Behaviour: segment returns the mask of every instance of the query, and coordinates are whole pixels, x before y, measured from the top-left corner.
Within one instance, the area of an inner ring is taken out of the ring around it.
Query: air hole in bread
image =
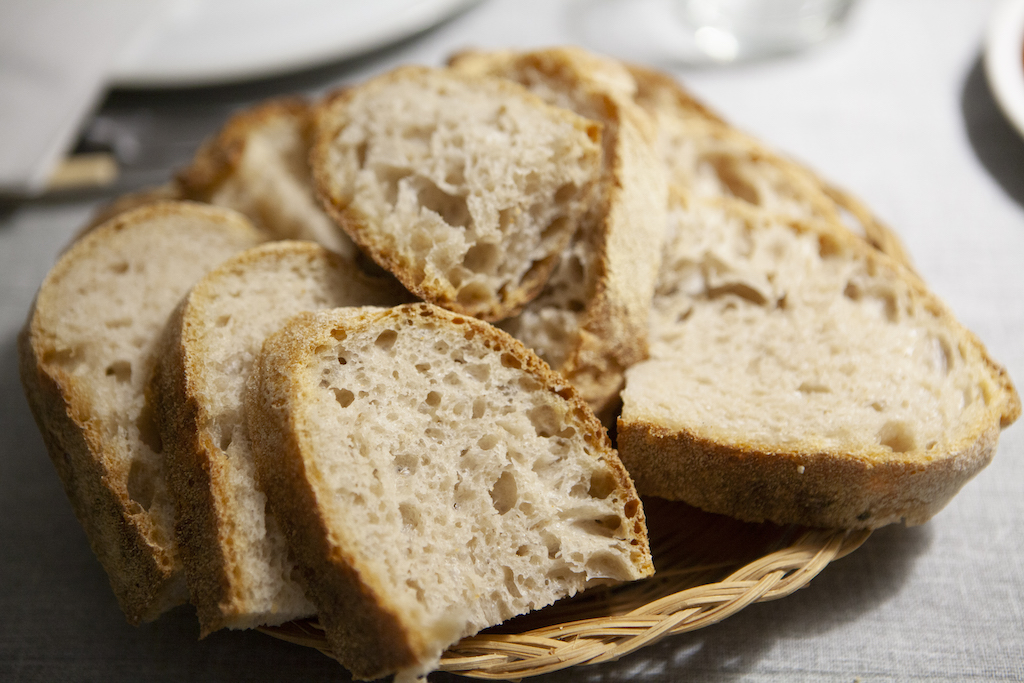
[[[458,374],[454,372],[449,372],[444,379],[444,384],[451,386],[460,386],[462,383],[462,381]]]
[[[152,406],[149,401],[145,401],[139,414],[135,421],[135,426],[138,431],[140,441],[154,453],[158,454],[162,453],[162,442],[157,422],[153,410]]]
[[[48,350],[43,353],[43,364],[61,366],[66,370],[71,371],[82,362],[82,354],[80,349],[76,348],[71,348],[67,349],[52,349]]]
[[[611,472],[607,470],[599,470],[592,474],[588,490],[588,494],[592,497],[598,499],[606,499],[617,486],[617,481]]]
[[[386,352],[390,352],[397,340],[398,332],[392,329],[387,329],[380,333],[374,342],[377,347]]]
[[[486,364],[471,364],[466,367],[466,372],[474,379],[482,383],[486,383],[490,377],[490,366]]]
[[[514,475],[509,471],[504,471],[491,488],[489,492],[493,506],[500,515],[504,515],[515,506],[518,499],[518,486]]]
[[[546,531],[541,531],[541,537],[547,552],[548,559],[555,559],[557,556],[561,548],[561,541],[553,534]]]
[[[112,363],[107,367],[105,372],[106,376],[115,378],[120,383],[126,383],[130,382],[132,373],[132,367],[130,361],[120,360]]]
[[[477,441],[477,446],[482,450],[489,450],[495,447],[502,439],[496,434],[486,434]]]
[[[527,416],[532,424],[538,436],[542,438],[548,438],[557,434],[562,429],[561,417],[553,406],[547,404],[543,404],[527,410]]]
[[[825,234],[818,234],[818,250],[819,256],[823,259],[827,259],[838,255],[841,251],[839,243],[833,236]]]
[[[118,275],[123,274],[127,272],[129,268],[129,264],[124,261],[120,261],[110,265],[109,270],[113,273]]]
[[[742,176],[736,161],[730,157],[723,155],[707,155],[704,160],[712,167],[715,175],[726,191],[733,196],[753,205],[761,205],[761,200],[756,188]]]
[[[915,449],[915,437],[913,428],[905,422],[897,421],[888,421],[881,428],[878,433],[878,440],[880,444],[889,448],[894,452],[899,453],[903,453],[911,451]]]
[[[395,470],[403,474],[411,474],[416,472],[420,463],[418,457],[410,453],[397,453],[394,457]]]
[[[503,353],[501,356],[501,363],[502,367],[516,369],[520,369],[522,365],[521,361],[514,355],[510,353]]]
[[[135,502],[144,510],[149,510],[152,505],[156,492],[156,482],[158,474],[152,464],[143,458],[137,457],[132,460],[129,470],[127,482],[127,492],[130,499]]]
[[[708,299],[714,299],[727,296],[733,296],[747,301],[758,306],[763,306],[767,303],[767,299],[764,294],[751,285],[741,282],[732,282],[715,287],[709,288],[707,292]]]
[[[549,223],[543,230],[541,234],[542,241],[546,241],[552,239],[559,239],[562,234],[567,230],[568,218],[564,216],[560,216]]]
[[[626,502],[624,506],[624,513],[627,518],[634,518],[637,514],[640,508],[640,502],[637,498]]]
[[[436,408],[441,405],[442,399],[441,394],[435,391],[431,391],[426,395],[425,403],[432,408]]]
[[[953,367],[954,359],[953,351],[946,339],[939,337],[932,337],[931,341],[933,352],[935,366],[939,372],[945,375],[949,374]]]
[[[806,381],[799,384],[798,391],[803,394],[827,393],[831,393],[830,387],[818,381]]]
[[[486,414],[487,402],[486,398],[479,397],[473,400],[472,417],[476,419],[482,418]]]
[[[109,329],[119,329],[126,328],[131,326],[133,322],[133,318],[120,318],[116,319],[105,321],[105,326]]]
[[[399,193],[399,187],[402,180],[413,174],[412,171],[406,168],[400,168],[382,164],[375,164],[373,170],[378,182],[383,189],[383,198],[392,208],[396,204]]]
[[[492,273],[496,268],[502,257],[501,249],[499,245],[487,242],[479,242],[468,249],[463,259],[462,264],[468,269],[473,272],[480,273]],[[458,286],[453,274],[452,281],[453,285]]]
[[[503,568],[505,589],[516,598],[522,598],[522,594],[519,589],[517,583],[517,578],[510,567],[505,566]]]
[[[417,194],[417,201],[423,209],[439,215],[444,222],[451,226],[465,228],[472,226],[473,219],[465,198],[447,193],[430,180],[419,176],[416,180],[422,185]]]
[[[482,305],[491,300],[492,296],[491,290],[485,283],[476,281],[471,281],[459,289],[456,297],[456,301],[464,306],[477,305]]]
[[[355,398],[353,392],[347,389],[342,389],[332,388],[332,391],[338,404],[343,408],[345,408],[352,404]]]
[[[415,531],[420,527],[421,521],[420,511],[414,505],[407,503],[400,503],[399,510],[404,530]]]

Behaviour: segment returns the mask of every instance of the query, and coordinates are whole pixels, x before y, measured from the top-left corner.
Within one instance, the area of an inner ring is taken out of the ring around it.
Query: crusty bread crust
[[[435,324],[462,326],[467,339],[478,341],[511,367],[518,367],[566,401],[577,436],[599,452],[614,481],[610,485],[626,509],[626,531],[634,555],[631,560],[637,578],[653,573],[641,504],[627,473],[615,455],[606,432],[576,391],[534,354],[510,336],[489,325],[428,304],[411,304],[390,309],[342,309],[318,315],[303,314],[293,319],[284,330],[268,339],[254,369],[246,399],[247,417],[256,452],[259,478],[272,508],[284,524],[310,597],[316,605],[334,655],[359,678],[374,678],[405,668],[422,666],[440,653],[434,651],[439,635],[419,632],[411,616],[401,609],[388,584],[346,547],[345,534],[360,534],[360,529],[338,529],[337,522],[327,519],[327,503],[319,498],[333,493],[309,454],[308,431],[315,426],[305,423],[298,406],[315,404],[314,392],[321,389],[288,380],[293,367],[302,367],[342,335],[346,338],[363,327]],[[457,624],[451,636],[458,637]]]
[[[851,234],[838,232],[816,223],[787,222],[794,233],[815,235],[827,253],[865,262],[866,270],[897,284],[908,307],[919,311],[955,338],[959,362],[973,369],[984,409],[970,414],[959,423],[946,427],[942,449],[927,449],[923,443],[896,449],[879,442],[874,434],[860,434],[840,447],[821,450],[816,434],[780,433],[776,443],[738,431],[729,422],[689,422],[681,415],[670,425],[631,398],[627,378],[626,407],[618,422],[618,448],[641,494],[681,500],[705,510],[749,521],[840,528],[873,528],[897,522],[920,525],[945,506],[961,487],[989,463],[995,451],[1000,431],[1016,420],[1021,412],[1021,401],[1005,369],[992,359],[978,338],[958,322],[949,310],[908,268]],[[757,210],[734,201],[720,204],[755,226],[761,224]],[[671,367],[666,365],[659,377],[671,384]]]
[[[562,343],[561,358],[544,357],[574,384],[598,415],[609,417],[616,405],[625,369],[646,357],[648,317],[664,232],[667,181],[665,170],[655,150],[656,132],[652,119],[633,103],[636,86],[631,75],[617,63],[577,48],[552,48],[530,52],[463,52],[451,58],[452,67],[474,74],[498,76],[522,83],[550,101],[600,121],[604,126],[604,169],[600,190],[573,244],[562,254],[564,272],[575,272],[573,248],[588,254],[581,282],[570,283],[580,289],[575,328]],[[529,345],[533,344],[530,315],[545,316],[545,309],[564,309],[563,292],[570,277],[556,271],[547,289],[526,310],[528,314],[502,325]]]
[[[175,179],[185,197],[198,201],[208,202],[225,180],[238,170],[247,144],[253,132],[279,118],[299,120],[301,127],[307,128],[308,103],[298,97],[287,97],[264,102],[257,106],[234,115],[214,137],[203,144],[196,153],[190,165],[177,172]]]
[[[42,285],[19,340],[19,366],[26,395],[53,462],[78,519],[86,531],[92,549],[107,572],[112,588],[130,624],[155,619],[159,614],[186,599],[183,574],[171,532],[130,495],[133,476],[121,437],[105,420],[112,407],[97,405],[93,387],[70,368],[80,350],[66,348],[55,323],[62,318],[65,310],[78,304],[77,296],[85,297],[89,294],[67,292],[64,283],[79,269],[101,260],[106,252],[118,249],[122,234],[145,229],[167,217],[199,220],[205,229],[223,230],[225,244],[236,244],[238,250],[256,244],[264,237],[236,213],[192,204],[172,202],[151,204],[121,214],[83,237],[58,261]],[[120,416],[137,424],[143,440],[154,439],[155,429],[147,403],[139,413]],[[132,373],[147,375],[155,360],[144,351]],[[189,283],[153,283],[178,288],[183,292]],[[145,349],[156,340],[140,340]],[[154,480],[148,486],[162,487],[162,482]],[[155,498],[161,497],[158,490],[147,493]],[[105,340],[98,338],[93,341],[100,346]],[[130,413],[137,409],[120,406]],[[158,443],[149,443],[158,452]]]
[[[189,165],[176,173],[174,185],[183,198],[231,208],[241,212],[275,239],[299,239],[315,241],[350,258],[359,252],[349,238],[323,211],[315,195],[308,158],[313,132],[313,106],[297,96],[266,101],[233,115],[218,133],[202,145]]]
[[[106,571],[112,589],[128,621],[133,625],[154,620],[162,613],[188,599],[184,581],[174,549],[154,541],[155,531],[152,521],[145,517],[132,514],[132,503],[124,486],[109,484],[121,478],[105,460],[95,456],[106,448],[98,426],[89,421],[87,404],[61,372],[49,369],[29,326],[19,334],[19,368],[26,397],[47,449],[76,517],[83,526],[92,549]]]
[[[321,298],[320,308],[353,303],[393,304],[409,300],[409,294],[392,278],[371,278],[362,273],[350,260],[311,242],[277,241],[247,250],[219,266],[193,287],[169,320],[162,342],[161,360],[152,379],[158,423],[165,449],[170,488],[176,504],[176,535],[186,571],[192,603],[196,606],[202,636],[221,628],[244,628],[276,623],[308,614],[293,614],[298,602],[268,605],[257,596],[245,566],[247,553],[270,552],[265,545],[255,550],[241,541],[238,527],[255,524],[251,511],[240,509],[242,465],[231,460],[245,457],[245,451],[228,453],[224,444],[215,442],[219,428],[221,438],[233,438],[234,448],[248,450],[247,441],[232,434],[232,428],[216,422],[229,408],[214,391],[219,376],[211,354],[210,329],[216,326],[214,300],[221,296],[238,296],[238,315],[252,315],[242,307],[262,303],[269,319],[300,313],[311,299]],[[260,292],[241,290],[224,291],[227,282],[235,283],[257,268],[263,276],[253,286],[273,287],[274,267],[308,273],[307,296],[296,300],[290,310],[278,310],[280,304]],[[332,283],[313,281],[319,274],[337,272]],[[265,528],[258,530],[263,538],[273,534]],[[286,575],[278,580],[290,582]]]

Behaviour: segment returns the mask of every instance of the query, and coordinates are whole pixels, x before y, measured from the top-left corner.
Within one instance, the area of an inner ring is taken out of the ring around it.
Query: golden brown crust
[[[224,617],[238,612],[230,593],[231,583],[224,556],[211,550],[219,547],[223,521],[218,513],[224,502],[216,500],[214,485],[216,463],[202,456],[210,446],[203,443],[202,412],[191,388],[192,374],[184,356],[182,318],[188,300],[187,296],[176,310],[169,321],[160,349],[161,362],[157,364],[150,385],[150,399],[160,417],[157,421],[165,451],[168,483],[175,505],[175,535],[183,563],[187,570],[186,577],[192,602],[196,607],[202,637],[228,624]]]
[[[301,122],[304,128],[309,128],[310,105],[303,99],[296,97],[285,97],[264,102],[254,108],[245,110],[233,116],[216,136],[204,143],[197,152],[190,165],[177,173],[175,180],[184,198],[198,201],[209,202],[224,181],[238,171],[247,144],[253,133],[275,119],[281,117],[293,118]]]
[[[653,424],[619,422],[620,455],[642,494],[683,501],[709,512],[724,514],[744,521],[802,525],[829,528],[876,528],[890,523],[922,524],[943,508],[964,484],[988,464],[994,454],[999,428],[991,427],[963,449],[931,462],[895,457],[887,459],[858,458],[844,453],[809,453],[780,450],[767,451],[744,445],[718,443],[690,430],[670,430]]]
[[[146,517],[132,513],[134,503],[123,487],[111,484],[120,478],[111,473],[104,459],[96,456],[106,448],[89,417],[89,410],[75,390],[73,379],[59,368],[49,367],[33,308],[29,322],[18,337],[19,370],[26,397],[51,459],[77,518],[84,528],[92,549],[106,571],[113,591],[129,623],[134,625],[154,619],[167,609],[185,601],[184,584],[174,554],[150,541],[153,534],[152,525]]]
[[[20,338],[19,362],[25,391],[46,445],[73,507],[130,623],[151,620],[167,609],[188,599],[181,563],[169,528],[164,530],[131,494],[133,472],[124,457],[122,439],[94,406],[94,391],[89,381],[65,368],[66,353],[55,325],[70,305],[62,286],[79,265],[102,261],[107,246],[125,232],[162,219],[184,220],[194,215],[199,220],[223,226],[223,247],[243,248],[260,242],[264,236],[235,213],[187,202],[155,202],[119,214],[82,237],[53,267],[42,285]],[[145,402],[139,415],[121,415],[136,422],[142,440],[158,453],[160,449],[151,402]],[[148,377],[155,363],[155,354],[138,358],[137,377]],[[162,471],[143,474],[143,480],[158,479],[162,488]]]

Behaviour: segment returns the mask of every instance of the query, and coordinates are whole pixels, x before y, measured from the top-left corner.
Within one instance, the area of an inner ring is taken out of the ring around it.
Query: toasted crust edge
[[[135,504],[99,455],[105,448],[103,439],[89,417],[89,412],[70,375],[58,368],[49,366],[43,347],[44,332],[39,328],[39,296],[53,279],[62,277],[71,263],[89,252],[108,234],[123,230],[138,221],[180,211],[181,205],[206,210],[197,204],[156,201],[119,214],[81,236],[53,267],[41,286],[18,339],[19,371],[24,392],[49,454],[77,518],[85,530],[92,549],[107,573],[112,589],[129,623],[136,624],[154,619],[168,609],[186,601],[187,593],[181,565],[175,550],[158,546],[148,540],[153,525],[147,516],[130,514]]]

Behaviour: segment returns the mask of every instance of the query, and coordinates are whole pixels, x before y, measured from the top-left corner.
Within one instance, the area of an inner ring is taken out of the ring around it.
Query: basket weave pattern
[[[439,669],[479,679],[516,679],[548,673],[574,666],[612,661],[671,635],[693,631],[721,621],[754,603],[782,598],[807,585],[826,565],[858,548],[871,533],[866,531],[819,530],[748,524],[694,510],[678,503],[646,502],[657,574],[649,579],[613,588],[598,588],[460,641],[443,654]],[[274,637],[330,653],[322,629],[314,619],[261,629]]]

